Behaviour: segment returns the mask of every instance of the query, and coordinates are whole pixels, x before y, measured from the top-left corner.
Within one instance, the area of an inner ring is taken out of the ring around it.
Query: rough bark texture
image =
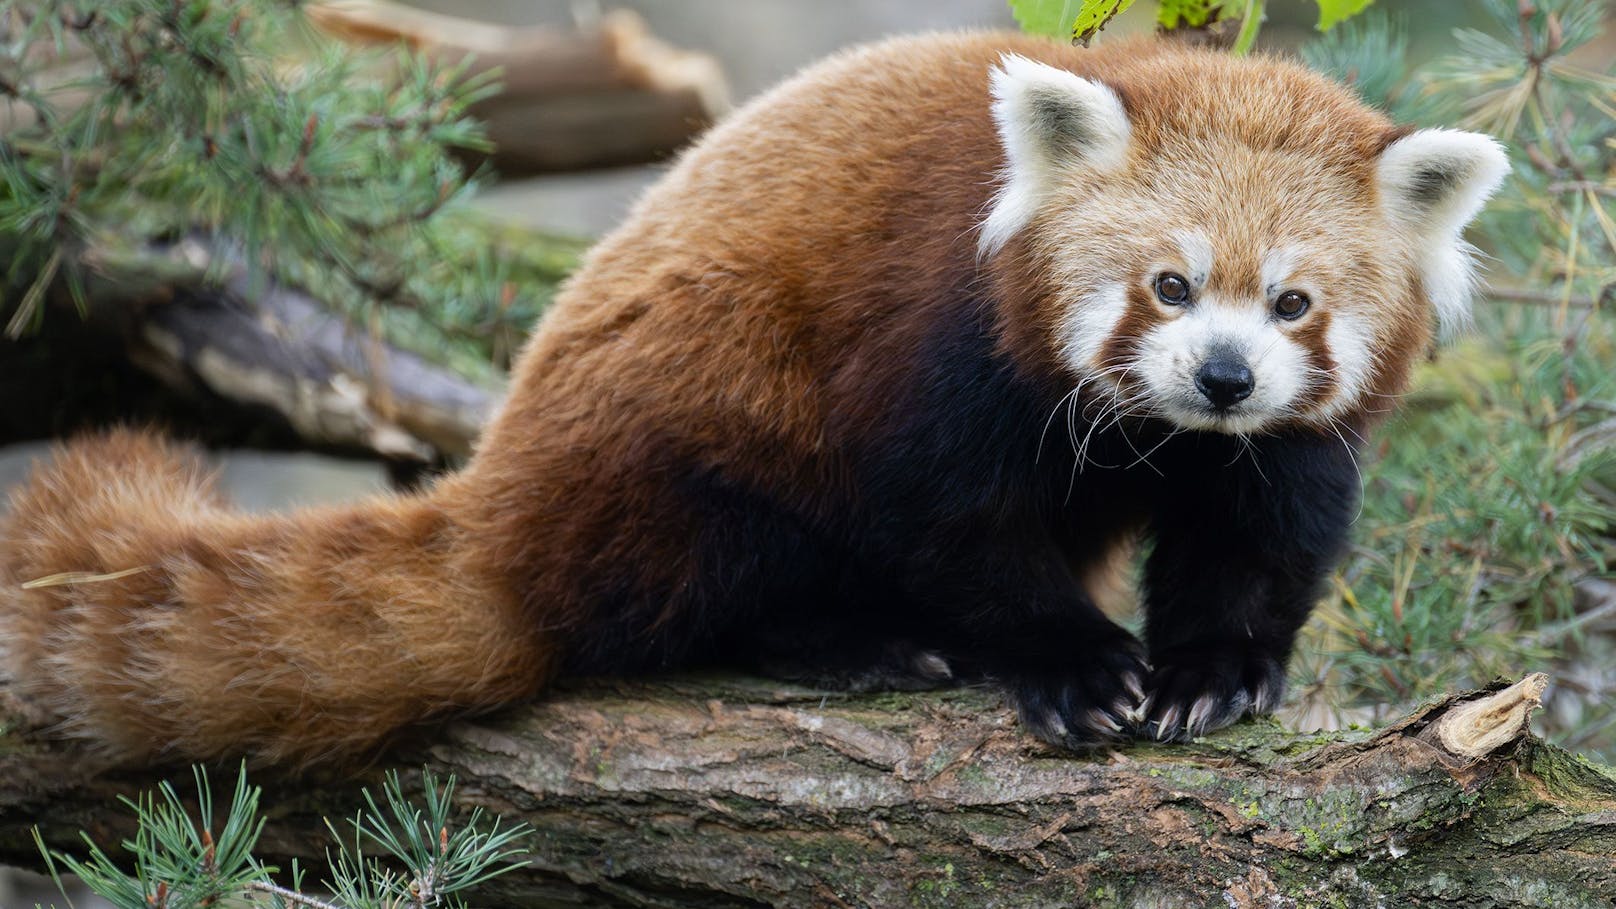
[[[1475,693],[1434,704],[1379,732],[1294,736],[1266,723],[1247,723],[1190,746],[1140,746],[1083,756],[1058,753],[1023,734],[995,694],[980,690],[846,696],[727,678],[687,678],[655,682],[583,684],[487,722],[466,722],[401,743],[387,764],[457,775],[459,798],[536,827],[531,866],[492,884],[477,902],[505,906],[1318,906],[1607,907],[1616,893],[1616,784],[1601,771],[1531,736],[1524,724],[1537,692],[1515,688],[1461,719],[1476,731],[1501,730],[1480,755],[1459,755],[1446,746],[1488,738],[1441,728]],[[16,719],[0,737],[0,860],[38,865],[29,826],[58,848],[72,848],[79,828],[108,844],[131,832],[113,797],[153,785],[157,774],[108,770],[80,750],[35,735]],[[354,778],[283,780],[261,772],[271,817],[264,858],[318,860],[324,840],[322,816],[348,816],[381,771],[375,767]]]

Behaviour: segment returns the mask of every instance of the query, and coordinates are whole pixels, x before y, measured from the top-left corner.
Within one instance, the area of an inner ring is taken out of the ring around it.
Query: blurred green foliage
[[[1135,0],[1008,0],[1011,11],[1022,28],[1029,32],[1086,44],[1113,19],[1133,6]],[[1266,0],[1156,0],[1156,20],[1161,29],[1200,28],[1222,21],[1238,23],[1238,29],[1231,36],[1233,53],[1244,54],[1252,49],[1266,15]],[[1318,28],[1326,32],[1368,8],[1374,0],[1314,0],[1319,11]]]

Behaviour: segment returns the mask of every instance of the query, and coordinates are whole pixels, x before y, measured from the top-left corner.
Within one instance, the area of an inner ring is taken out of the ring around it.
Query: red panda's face
[[[1233,148],[1170,151],[1173,160],[1135,168],[1134,176],[1059,190],[1032,226],[1049,273],[1060,359],[1080,380],[1128,405],[1129,413],[1155,415],[1183,428],[1244,434],[1300,422],[1328,423],[1364,403],[1374,384],[1377,352],[1392,348],[1386,335],[1399,321],[1385,316],[1414,308],[1403,271],[1390,265],[1379,220],[1355,186],[1306,171],[1307,162]]]
[[[1105,86],[1020,58],[1007,58],[994,78],[995,112],[1008,160],[1002,189],[981,231],[981,249],[990,255],[1015,236],[1034,254],[1046,291],[1049,338],[1074,384],[1121,413],[1159,418],[1185,429],[1247,434],[1300,424],[1330,427],[1347,414],[1384,410],[1429,336],[1429,323],[1462,321],[1471,281],[1468,251],[1459,234],[1508,167],[1495,142],[1473,134],[1428,129],[1394,141],[1364,166],[1331,166],[1314,156],[1254,146],[1235,137],[1202,134],[1191,140],[1156,134],[1140,142],[1119,98]]]

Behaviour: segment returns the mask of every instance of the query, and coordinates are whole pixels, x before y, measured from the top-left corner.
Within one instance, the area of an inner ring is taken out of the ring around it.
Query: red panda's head
[[[1471,250],[1460,234],[1509,169],[1502,147],[1486,136],[1451,130],[1400,130],[1332,83],[1291,64],[1235,60],[1207,52],[1166,50],[1144,58],[1103,83],[1015,55],[991,72],[993,112],[1006,159],[1000,189],[980,229],[979,250],[987,258],[1014,244],[1018,265],[1035,273],[1043,335],[1074,384],[1096,390],[1132,413],[1154,415],[1183,428],[1244,434],[1385,411],[1429,343],[1433,324],[1448,334],[1467,321],[1473,272]]]

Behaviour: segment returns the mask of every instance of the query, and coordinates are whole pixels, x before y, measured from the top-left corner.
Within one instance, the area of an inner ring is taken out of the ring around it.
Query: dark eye
[[[1292,320],[1296,319],[1306,312],[1310,305],[1310,300],[1306,294],[1296,291],[1286,291],[1279,296],[1274,305],[1274,313],[1282,319]]]
[[[1158,276],[1155,281],[1155,292],[1160,300],[1169,305],[1181,305],[1188,302],[1190,298],[1190,286],[1185,278],[1175,273],[1167,272]]]

